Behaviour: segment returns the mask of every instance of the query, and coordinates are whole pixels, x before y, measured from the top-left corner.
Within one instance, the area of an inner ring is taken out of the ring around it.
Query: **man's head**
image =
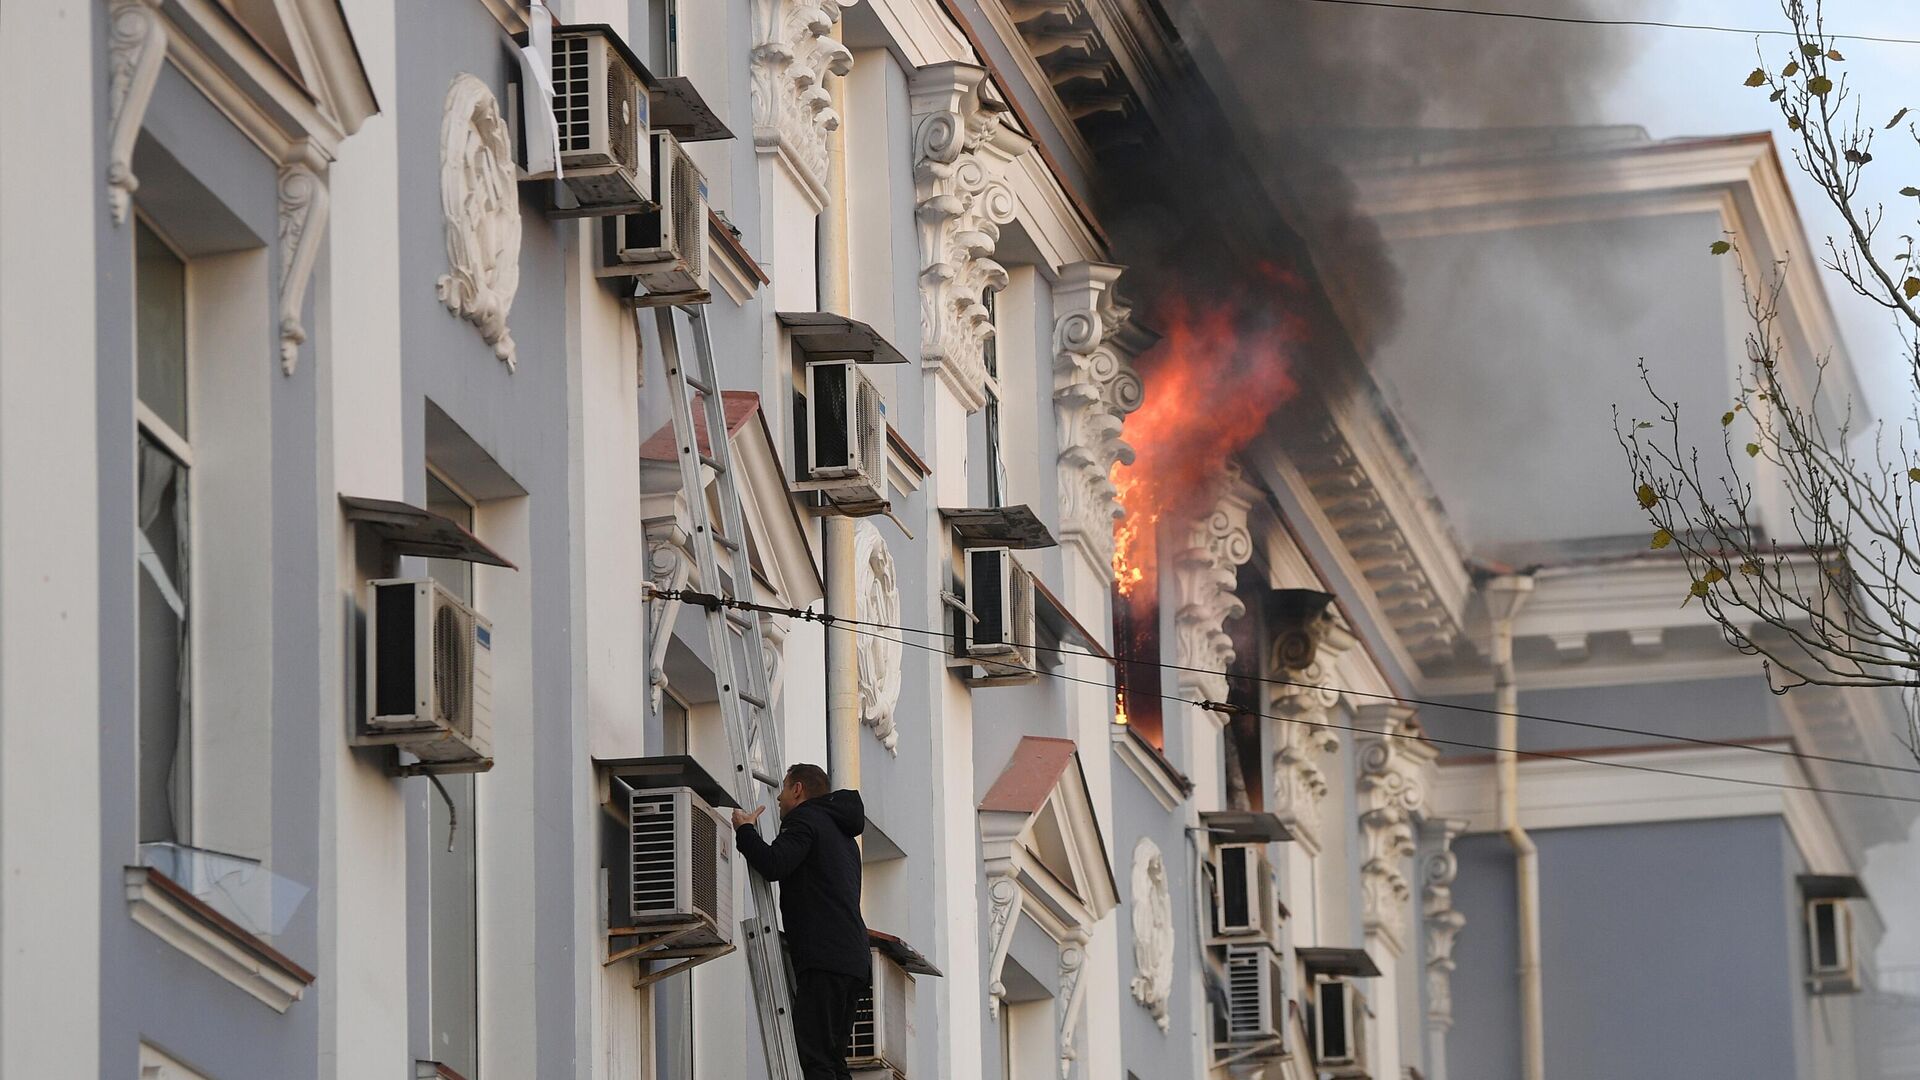
[[[779,811],[784,816],[807,800],[828,794],[830,790],[829,780],[825,771],[815,764],[793,764],[787,771],[777,799]]]

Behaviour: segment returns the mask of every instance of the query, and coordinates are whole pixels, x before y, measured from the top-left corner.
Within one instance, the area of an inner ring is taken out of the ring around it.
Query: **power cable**
[[[1428,742],[1433,744],[1534,758],[1560,760],[1686,778],[1859,798],[1920,804],[1920,797],[1708,774],[1555,751],[1522,749],[1412,733],[1401,733],[1262,713],[1221,702],[1202,701],[1161,693],[1159,698],[1226,715],[1243,715],[1318,728]],[[946,656],[947,649],[883,634],[861,627],[877,627],[908,633],[945,637],[946,632],[834,617],[817,612],[747,602],[692,590],[649,590],[652,596],[707,607],[724,607],[776,614],[830,626],[842,626],[851,632]],[[1743,750],[1905,772],[1920,770],[1838,758],[1827,758],[1740,743],[1717,742],[1623,728],[1613,730]],[[994,660],[993,668],[1064,680],[1117,692],[1116,684]],[[1126,661],[1130,664],[1247,680],[1251,677],[1150,661]],[[1365,696],[1412,704],[1425,704],[1416,699],[1352,692]],[[1111,659],[1091,652],[1047,649],[1052,652],[1098,659]],[[1276,679],[1284,684],[1348,693],[1338,688]],[[1433,702],[1434,707],[1456,708],[1448,703]],[[1560,722],[1556,718],[1536,717],[1549,722]],[[1500,715],[1493,710],[1474,710]]]
[[[1642,19],[1615,19],[1554,15],[1396,2],[1392,0],[1299,0],[1303,2],[1342,6],[1397,10],[1590,26],[1676,29],[1737,34],[1745,36],[1796,36],[1794,31],[1775,29],[1747,29],[1717,25]],[[1826,39],[1839,39],[1891,44],[1920,45],[1920,39],[1854,34],[1830,33],[1821,36]]]

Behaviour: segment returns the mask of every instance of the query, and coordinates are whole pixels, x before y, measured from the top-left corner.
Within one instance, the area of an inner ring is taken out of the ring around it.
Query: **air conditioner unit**
[[[1228,1049],[1272,1044],[1261,1051],[1263,1056],[1279,1056],[1285,1053],[1284,1038],[1287,1019],[1283,961],[1275,951],[1261,943],[1227,945],[1224,950],[1227,1008],[1217,1041]]]
[[[1352,981],[1348,978],[1322,976],[1315,979],[1312,1012],[1313,1051],[1316,1066],[1331,1077],[1356,1078],[1366,1076],[1365,1031],[1367,1008],[1364,997]]]
[[[432,579],[384,579],[367,582],[364,597],[367,620],[365,655],[367,718],[355,741],[362,745],[394,745],[418,755],[423,765],[434,771],[483,771],[491,766],[491,717],[492,629],[488,621]]]
[[[1036,665],[1036,615],[1034,586],[1031,575],[1015,560],[1010,549],[1003,547],[965,548],[967,603],[973,617],[960,616],[962,657],[979,665],[995,682],[1032,681],[1039,675]]]
[[[1816,898],[1807,901],[1806,912],[1809,947],[1809,981],[1816,990],[1825,992],[1848,991],[1857,988],[1857,973],[1854,953],[1851,913],[1845,898]]]
[[[1211,856],[1214,905],[1211,944],[1221,944],[1252,941],[1276,944],[1277,912],[1272,877],[1264,844],[1222,843],[1214,846]]]
[[[730,831],[722,827],[712,808],[692,788],[634,788],[619,780],[614,781],[616,804],[625,801],[627,821],[617,850],[609,854],[609,927],[685,928],[691,932],[675,940],[676,947],[696,948],[731,944],[733,932],[733,845]]]
[[[580,206],[577,213],[592,216],[629,213],[651,208],[654,185],[648,151],[649,93],[643,72],[623,43],[605,27],[555,27],[552,45],[553,106],[559,150],[560,176]]]
[[[851,509],[885,502],[887,458],[885,405],[878,389],[856,362],[849,360],[827,360],[806,364],[805,439],[796,490],[822,491],[834,504]]]
[[[653,134],[651,150],[655,188],[653,196],[656,206],[645,212],[605,217],[602,224],[602,267],[596,272],[603,277],[637,277],[651,296],[686,296],[706,293],[707,218],[710,199],[707,181],[675,136],[662,132]]]
[[[913,1017],[915,997],[914,978],[898,964],[878,950],[872,952],[872,975],[869,987],[856,1001],[846,1063],[851,1071],[882,1070],[896,1080],[910,1080],[914,1043]]]

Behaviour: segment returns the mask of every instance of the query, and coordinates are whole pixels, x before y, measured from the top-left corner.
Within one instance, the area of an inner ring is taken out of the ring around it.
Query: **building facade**
[[[515,0],[53,0],[0,13],[6,122],[0,168],[0,1074],[33,1077],[747,1077],[767,1074],[744,950],[633,957],[617,907],[627,790],[651,767],[726,777],[734,769],[698,592],[702,513],[725,495],[685,490],[667,373],[700,332],[625,255],[670,247],[714,351],[772,693],[786,760],[822,763],[866,800],[864,912],[899,983],[875,1075],[1093,1078],[1520,1075],[1511,866],[1488,816],[1489,765],[1425,736],[1455,729],[1420,700],[1479,701],[1490,676],[1480,560],[1544,537],[1466,532],[1448,512],[1491,513],[1434,458],[1470,460],[1397,400],[1434,404],[1404,356],[1316,336],[1281,409],[1221,459],[1195,462],[1177,513],[1122,502],[1116,478],[1163,446],[1129,434],[1164,327],[1134,313],[1157,289],[1139,229],[1107,231],[1093,199],[1135,156],[1190,153],[1193,112],[1237,108],[1228,92],[1174,95],[1207,47],[1154,2],[557,0],[546,13]],[[1779,1026],[1745,1075],[1851,1076],[1845,1000],[1804,989],[1801,877],[1847,878],[1889,823],[1851,820],[1816,798],[1634,789],[1548,761],[1521,767],[1522,822],[1540,838],[1549,1061],[1574,1076],[1605,1029],[1674,1005],[1633,990],[1674,965],[1671,941],[1647,935],[1630,952],[1586,934],[1667,878],[1726,864],[1666,906],[1669,933],[1711,920],[1740,948]],[[1512,632],[1528,709],[1612,717],[1652,697],[1700,703],[1701,734],[1879,756],[1872,702],[1767,701],[1744,662],[1708,651],[1557,669],[1577,637],[1633,648],[1666,641],[1672,565],[1542,568]],[[596,176],[674,173],[671,157],[586,167],[567,156],[637,118],[683,142],[709,211],[666,227],[604,212]],[[1672,150],[1711,177],[1666,185],[1695,225],[1798,231],[1777,176],[1742,142]],[[466,727],[395,724],[383,647],[456,612]],[[850,360],[884,406],[856,484],[819,483],[829,375]],[[545,124],[543,102],[624,63],[645,84],[623,109]],[[1285,201],[1254,178],[1212,211],[1286,234]],[[1393,196],[1384,166],[1372,211],[1421,235],[1452,235]],[[966,652],[1019,594],[1026,629],[999,651]],[[1341,293],[1303,257],[1288,295],[1318,311]],[[1472,209],[1524,219],[1534,206],[1491,178]],[[833,691],[857,697],[857,754],[834,731]],[[1790,777],[1800,765],[1723,754],[1731,767]],[[1727,280],[1694,298],[1723,334]],[[1875,933],[1871,906],[1850,901],[1862,957]],[[829,630],[815,617],[840,598],[859,621]],[[1825,305],[1810,286],[1803,307],[1816,348]],[[1711,772],[1713,751],[1649,748]]]

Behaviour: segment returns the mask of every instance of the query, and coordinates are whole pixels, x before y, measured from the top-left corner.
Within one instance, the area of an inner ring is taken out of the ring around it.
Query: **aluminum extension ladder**
[[[720,599],[753,602],[753,581],[723,402],[715,370],[710,329],[700,305],[653,307],[672,405],[672,419],[681,483],[693,529],[691,542],[702,592]],[[773,719],[759,613],[715,603],[705,607],[710,651],[732,763],[731,789],[742,807],[772,806],[784,774],[779,731]],[[752,912],[740,922],[771,1080],[802,1080],[792,1024],[791,995],[772,884],[748,867]],[[720,521],[716,529],[702,481],[701,468],[711,469]],[[691,373],[685,368],[680,346],[680,323],[685,322],[693,343]],[[695,410],[704,423],[705,447],[696,439]],[[648,309],[635,308],[637,332]]]

